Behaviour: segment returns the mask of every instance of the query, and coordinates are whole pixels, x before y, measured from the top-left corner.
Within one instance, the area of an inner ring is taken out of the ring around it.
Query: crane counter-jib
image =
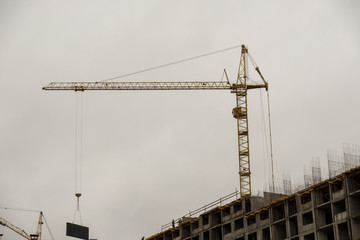
[[[245,88],[249,89],[258,88],[266,88],[268,87],[264,84],[247,85],[243,84],[230,84],[226,82],[213,82],[210,81],[206,82],[53,82],[43,88],[43,90],[71,90],[75,91],[96,90],[234,90],[240,88]]]

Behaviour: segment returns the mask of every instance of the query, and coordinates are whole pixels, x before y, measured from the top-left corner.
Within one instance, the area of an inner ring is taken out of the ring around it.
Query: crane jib
[[[43,86],[43,90],[71,90],[75,91],[96,90],[235,90],[239,88],[245,88],[249,89],[260,88],[266,88],[266,84],[254,84],[250,85],[240,84],[231,84],[224,82],[53,82],[48,85],[44,87]]]

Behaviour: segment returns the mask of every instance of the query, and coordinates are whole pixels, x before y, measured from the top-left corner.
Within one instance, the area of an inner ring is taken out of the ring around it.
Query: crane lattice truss
[[[236,106],[233,110],[233,115],[237,122],[238,146],[239,164],[240,186],[241,197],[251,197],[251,179],[249,147],[248,119],[247,102],[247,92],[249,89],[268,88],[267,82],[263,79],[259,71],[258,66],[256,69],[263,80],[263,84],[248,84],[248,55],[247,57],[248,50],[243,44],[241,55],[239,69],[236,83],[231,84],[228,82],[203,81],[197,82],[53,82],[43,88],[43,90],[71,90],[75,91],[96,90],[229,90],[236,95]]]
[[[19,228],[11,223],[0,217],[0,224],[7,227],[23,237],[29,240],[31,239],[29,234],[28,234],[23,230]]]
[[[23,230],[6,220],[0,217],[0,224],[10,229],[23,237],[29,240],[41,240],[42,231],[42,227],[43,221],[42,223],[43,214],[44,213],[40,212],[39,221],[38,219],[37,233],[35,234],[30,234],[30,235],[25,232],[25,230]]]

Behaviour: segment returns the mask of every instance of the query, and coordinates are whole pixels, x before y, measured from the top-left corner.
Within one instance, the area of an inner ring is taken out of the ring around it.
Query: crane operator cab
[[[30,234],[30,240],[38,240],[39,236],[38,234]]]

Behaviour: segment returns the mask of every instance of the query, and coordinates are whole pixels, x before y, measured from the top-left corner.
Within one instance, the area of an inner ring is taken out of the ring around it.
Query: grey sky
[[[302,168],[316,156],[325,164],[327,149],[341,149],[343,143],[360,144],[359,80],[360,48],[360,1],[338,1],[330,0],[308,1],[133,1],[22,1],[0,0],[0,149],[0,205],[43,210],[56,239],[65,239],[65,221],[72,221],[75,208],[74,184],[75,128],[75,94],[71,92],[45,92],[40,88],[53,81],[96,81],[245,43],[270,85],[274,156],[277,177],[281,175],[283,170],[289,170],[294,178],[302,176]],[[83,196],[81,200],[83,224],[90,227],[91,237],[101,240],[120,239],[137,239],[157,233],[162,225],[186,213],[233,191],[238,187],[236,125],[231,113],[236,97],[228,92],[84,92],[83,177]],[[125,81],[220,81],[224,67],[228,71],[231,81],[235,81],[240,53],[239,49],[123,79]],[[255,189],[261,189],[270,170],[264,168],[262,148],[261,113],[259,93],[254,91],[249,98],[252,182]],[[37,214],[0,210],[0,215],[30,232],[36,230]],[[19,238],[5,229],[3,239],[11,240]]]

